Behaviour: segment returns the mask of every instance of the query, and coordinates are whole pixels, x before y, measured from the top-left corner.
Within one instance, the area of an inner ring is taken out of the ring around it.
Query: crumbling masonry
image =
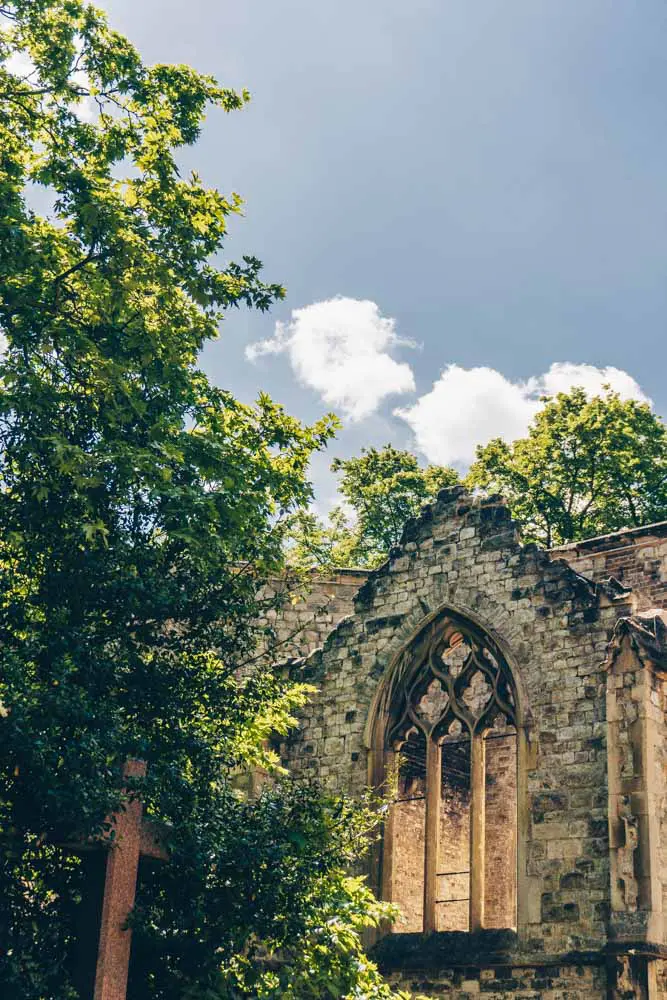
[[[388,789],[392,800],[379,847],[369,862],[369,876],[378,894],[401,905],[402,918],[372,946],[387,979],[432,997],[645,1000],[667,997],[667,944],[663,908],[667,909],[667,797],[665,788],[667,635],[662,613],[667,595],[667,524],[625,531],[548,552],[521,542],[506,506],[498,498],[474,499],[455,487],[406,525],[401,544],[377,572],[344,571],[315,585],[309,605],[289,606],[277,626],[290,641],[291,670],[319,687],[293,739],[282,748],[286,764],[297,774],[316,777],[326,786],[357,795],[368,785]],[[328,603],[326,610],[312,618],[312,609]]]

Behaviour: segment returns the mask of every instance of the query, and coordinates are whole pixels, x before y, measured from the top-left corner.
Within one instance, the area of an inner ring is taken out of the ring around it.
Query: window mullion
[[[436,930],[437,870],[438,872],[441,811],[441,773],[442,747],[430,737],[427,741],[426,762],[426,811],[425,834],[425,870],[424,893],[424,932],[429,933]]]
[[[486,747],[483,735],[477,731],[472,737],[471,758],[471,796],[470,819],[470,917],[469,922],[470,932],[482,929],[484,924],[485,866],[485,762]]]

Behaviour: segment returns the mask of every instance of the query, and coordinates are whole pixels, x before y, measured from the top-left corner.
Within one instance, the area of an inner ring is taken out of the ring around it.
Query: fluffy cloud
[[[373,414],[387,396],[415,391],[415,379],[410,365],[396,361],[392,354],[395,347],[416,345],[397,336],[395,319],[383,316],[375,302],[339,296],[294,310],[288,323],[276,323],[274,336],[246,348],[247,359],[254,361],[264,356],[286,355],[298,379],[351,421],[359,421]],[[650,402],[629,373],[613,367],[598,368],[591,365],[562,362],[552,364],[548,371],[523,381],[512,382],[496,370],[485,367],[466,369],[455,364],[447,365],[431,389],[411,405],[394,410],[395,415],[407,422],[414,434],[416,447],[430,462],[466,467],[474,458],[476,446],[498,436],[511,440],[523,435],[541,404],[539,398],[581,386],[592,396],[608,384],[623,397]]]
[[[339,296],[294,310],[288,323],[276,323],[274,337],[247,347],[246,355],[251,362],[264,355],[286,354],[299,381],[318,392],[325,402],[338,409],[350,420],[358,421],[372,414],[386,396],[413,391],[415,387],[413,372],[408,364],[396,361],[391,355],[392,349],[399,346],[415,346],[412,342],[400,339],[396,333],[395,319],[382,316],[375,302]]]
[[[625,399],[631,398],[649,402],[637,383],[628,373],[613,367],[601,368],[564,362],[552,364],[546,373],[523,382],[512,382],[495,370],[483,367],[467,369],[454,365],[447,366],[429,392],[419,398],[413,406],[395,410],[395,414],[406,421],[414,433],[417,448],[430,462],[467,466],[474,457],[476,446],[498,436],[510,440],[525,434],[528,424],[540,406],[540,396],[568,390],[575,386],[582,386],[590,396],[598,393],[607,383]]]
[[[25,79],[29,78],[35,71],[35,65],[25,53],[20,51],[15,51],[3,62],[3,68],[8,72]]]
[[[526,384],[527,391],[534,396],[551,395],[568,391],[575,386],[582,387],[589,396],[599,394],[605,385],[610,385],[612,389],[618,392],[622,399],[634,399],[644,402],[651,402],[631,375],[624,371],[613,367],[597,368],[591,365],[562,362],[552,364],[548,372],[536,378],[530,378]]]

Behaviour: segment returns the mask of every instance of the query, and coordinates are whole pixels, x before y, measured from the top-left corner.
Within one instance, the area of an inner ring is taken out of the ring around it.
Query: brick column
[[[138,867],[141,850],[142,826],[142,803],[138,798],[126,804],[126,809],[115,817],[115,839],[108,851],[94,994],[94,1000],[126,1000],[131,940],[131,931],[123,928],[135,902]],[[131,760],[126,763],[124,774],[127,778],[143,777],[147,771],[145,761]]]

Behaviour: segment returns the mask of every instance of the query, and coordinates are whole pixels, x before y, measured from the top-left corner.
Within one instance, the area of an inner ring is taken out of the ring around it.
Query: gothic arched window
[[[449,613],[427,628],[401,656],[385,703],[383,756],[394,799],[385,833],[383,857],[383,895],[398,904],[403,914],[394,929],[406,932],[511,928],[516,925],[517,821],[517,699],[512,675],[497,645],[483,631],[458,615]]]

